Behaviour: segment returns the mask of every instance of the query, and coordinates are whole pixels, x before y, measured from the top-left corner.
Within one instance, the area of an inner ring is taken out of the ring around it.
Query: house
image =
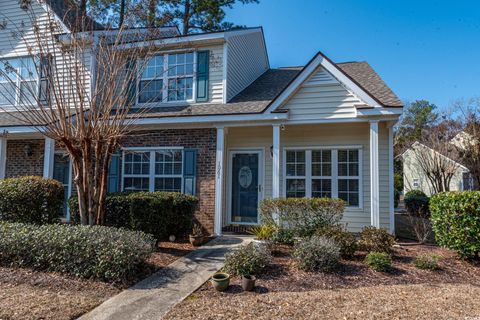
[[[477,190],[475,181],[468,168],[458,159],[453,159],[452,154],[444,154],[433,148],[417,141],[401,155],[403,166],[404,188],[404,194],[411,190],[422,190],[426,195],[431,196],[438,192],[427,176],[427,172],[435,171],[434,166],[440,171],[446,172],[444,177],[450,176],[448,186],[450,191]],[[453,148],[464,148],[465,144],[465,139],[468,134],[462,131],[456,135],[450,142]]]
[[[172,27],[162,41],[167,50],[158,52],[147,66],[153,70],[163,67],[157,61],[183,67],[188,71],[182,72],[183,85],[175,90],[182,93],[170,95],[165,91],[163,101],[151,102],[147,96],[136,95],[137,104],[149,103],[149,111],[136,121],[136,131],[123,140],[122,147],[112,161],[109,191],[162,190],[190,193],[199,196],[199,207],[196,217],[210,233],[219,234],[235,226],[246,226],[259,223],[258,206],[262,199],[272,197],[339,197],[348,203],[343,219],[352,232],[368,225],[394,230],[393,209],[393,127],[402,113],[402,103],[367,62],[335,63],[319,51],[302,67],[271,68],[262,27],[182,36]],[[67,198],[72,194],[71,164],[63,150],[58,149],[52,140],[44,137],[33,128],[20,122],[11,113],[1,112],[0,117],[0,132],[4,133],[0,140],[0,178],[27,175],[54,177],[64,184]],[[27,50],[13,46],[8,34],[0,29],[0,59],[28,54]],[[23,19],[17,0],[2,2],[2,10],[13,19]],[[142,74],[138,80],[138,85],[149,79]],[[165,83],[172,79],[166,72],[162,79]],[[139,39],[137,45],[151,45]],[[67,210],[64,218],[69,219]]]

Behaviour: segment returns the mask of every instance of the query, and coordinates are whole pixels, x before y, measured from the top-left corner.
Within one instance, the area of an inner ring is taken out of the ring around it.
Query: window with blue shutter
[[[137,89],[137,81],[136,64],[136,60],[133,58],[129,58],[126,64],[127,73],[130,77],[128,86],[127,91],[127,98],[125,102],[127,104],[124,106],[132,106],[135,104]]]
[[[185,194],[196,195],[196,161],[197,151],[194,149],[184,149],[184,164],[183,177],[184,187],[183,189]]]
[[[204,51],[198,51],[197,54],[197,102],[204,102],[208,101],[209,74],[209,51],[208,50]]]
[[[112,155],[109,169],[108,180],[108,192],[119,192],[120,188],[119,189],[120,169],[120,154],[117,153]]]

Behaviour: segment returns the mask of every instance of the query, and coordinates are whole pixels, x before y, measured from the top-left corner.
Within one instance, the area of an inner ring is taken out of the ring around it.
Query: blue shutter
[[[130,105],[131,106],[135,105],[136,95],[137,91],[137,87],[136,66],[136,60],[133,58],[129,58],[127,62],[126,61],[126,66],[127,70],[131,72],[135,72],[131,78],[129,85],[128,83],[127,93],[126,106]]]
[[[108,180],[108,192],[119,192],[120,166],[120,154],[117,153],[112,155],[109,169]]]
[[[209,51],[207,50],[205,51],[198,51],[197,54],[197,102],[204,102],[208,101],[209,73]]]
[[[183,169],[184,190],[183,188],[185,194],[196,195],[196,163],[197,151],[194,149],[184,149],[184,171]]]

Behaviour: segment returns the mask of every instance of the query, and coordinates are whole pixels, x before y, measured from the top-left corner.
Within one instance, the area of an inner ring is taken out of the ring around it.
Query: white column
[[[378,132],[379,128],[377,119],[370,121],[370,176],[371,198],[371,225],[378,228],[380,227],[380,218],[379,213],[380,209],[379,202],[379,162],[378,139]]]
[[[0,179],[4,179],[6,174],[6,161],[7,145],[7,141],[6,137],[1,137],[0,135]]]
[[[273,124],[273,134],[272,157],[272,198],[280,198],[280,124]]]
[[[224,127],[217,127],[216,152],[215,191],[215,208],[214,227],[214,231],[215,235],[220,236],[222,233],[222,206],[223,190],[224,170],[223,165],[224,161],[225,137],[225,131]]]
[[[55,145],[55,140],[47,137],[45,138],[44,157],[44,162],[43,177],[46,178],[52,178],[53,176],[54,163]]]
[[[393,141],[394,137],[393,128],[394,122],[389,123],[388,148],[389,174],[389,211],[390,231],[391,235],[395,233],[395,225],[394,204],[394,157],[393,146],[394,142]]]

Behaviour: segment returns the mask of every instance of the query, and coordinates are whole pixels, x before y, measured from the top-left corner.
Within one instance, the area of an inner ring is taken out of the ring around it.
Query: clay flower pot
[[[193,235],[189,235],[189,239],[190,243],[194,246],[200,246],[203,242],[204,236],[202,235],[197,236]]]
[[[255,276],[249,275],[245,275],[243,276],[242,277],[242,289],[245,291],[251,291],[254,289],[255,285],[255,280],[256,280]]]
[[[225,290],[228,288],[230,281],[230,275],[226,273],[218,272],[212,276],[211,281],[212,284],[215,289],[215,290],[220,291],[220,292]]]

